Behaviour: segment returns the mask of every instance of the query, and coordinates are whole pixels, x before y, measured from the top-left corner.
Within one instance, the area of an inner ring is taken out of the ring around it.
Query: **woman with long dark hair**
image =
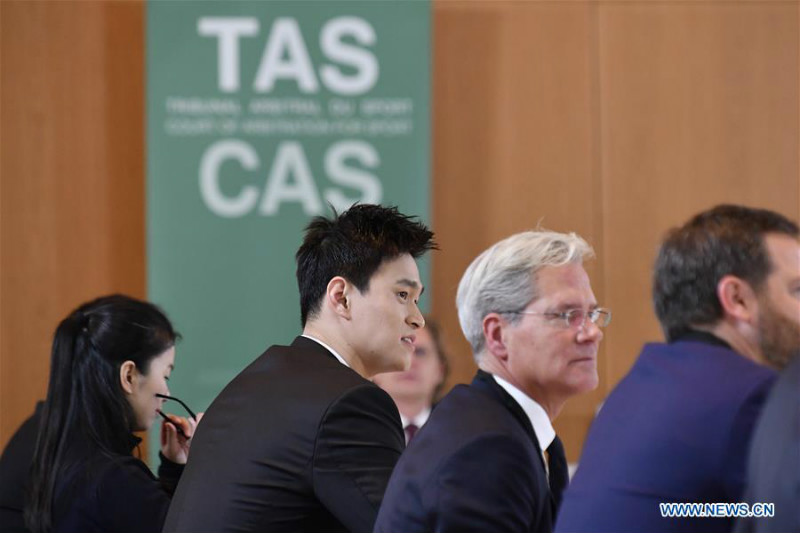
[[[176,333],[166,316],[155,305],[121,295],[98,298],[81,306],[59,323],[53,343],[49,387],[42,414],[31,471],[30,491],[25,513],[26,525],[34,532],[81,531],[160,531],[169,505],[170,497],[188,457],[190,439],[196,425],[195,421],[171,415],[161,426],[160,483],[144,463],[131,454],[140,441],[133,433],[148,429],[160,413],[164,400],[160,395],[169,395],[167,381],[174,366]]]

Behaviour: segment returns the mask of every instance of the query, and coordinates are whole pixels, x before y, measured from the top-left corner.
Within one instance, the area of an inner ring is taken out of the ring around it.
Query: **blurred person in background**
[[[170,495],[188,458],[191,437],[197,421],[161,413],[165,396],[170,396],[167,382],[175,366],[175,342],[178,337],[167,317],[154,305],[122,295],[112,295],[84,303],[58,325],[53,343],[48,391],[41,413],[29,482],[30,491],[25,510],[26,525],[32,532],[93,531],[160,531],[170,502]],[[159,415],[169,418],[161,424],[160,480],[154,477],[147,465],[132,455],[141,440],[133,433],[148,430]]]
[[[733,529],[734,517],[665,516],[671,511],[661,503],[734,503],[743,501],[747,455],[753,429],[778,370],[786,365],[792,353],[800,347],[800,247],[798,225],[776,212],[733,205],[721,205],[696,215],[685,224],[667,233],[654,264],[653,293],[654,309],[668,342],[646,344],[629,372],[609,395],[590,429],[576,473],[565,496],[555,530],[566,532],[721,532]]]
[[[407,371],[378,374],[372,380],[391,396],[398,408],[407,443],[415,436],[417,431],[426,423],[444,385],[449,369],[448,361],[442,340],[442,336],[439,324],[426,316],[424,328],[418,330],[414,344],[414,355]]]

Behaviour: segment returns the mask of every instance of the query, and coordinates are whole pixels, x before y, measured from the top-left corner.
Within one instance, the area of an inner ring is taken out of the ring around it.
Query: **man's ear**
[[[725,315],[730,316],[740,321],[751,323],[755,320],[757,313],[758,298],[750,284],[738,277],[731,275],[726,275],[717,283],[717,295]]]
[[[134,385],[138,372],[136,365],[132,360],[126,360],[120,367],[120,383],[122,388],[125,393],[130,394],[134,391]]]
[[[326,290],[326,301],[328,306],[338,315],[348,320],[351,318],[351,303],[349,299],[351,292],[353,288],[351,284],[341,276],[336,276],[329,281]]]
[[[489,313],[484,318],[482,324],[483,333],[486,347],[486,351],[492,354],[501,361],[506,361],[508,357],[508,351],[505,342],[503,329],[509,325],[502,316],[496,313]]]

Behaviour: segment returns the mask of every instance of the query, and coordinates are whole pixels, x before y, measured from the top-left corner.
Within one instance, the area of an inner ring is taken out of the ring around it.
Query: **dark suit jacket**
[[[781,374],[765,405],[753,436],[748,468],[748,486],[745,501],[752,503],[775,503],[774,517],[758,517],[743,519],[738,525],[738,531],[766,533],[800,533],[800,353]]]
[[[419,431],[398,463],[390,481],[375,526],[376,532],[457,531],[505,532],[526,531],[549,532],[552,528],[553,508],[540,449],[529,419],[516,401],[501,388],[489,374],[479,371],[471,385],[457,385],[438,405],[427,422]]]
[[[218,396],[204,415],[193,441],[189,461],[177,489],[163,531],[371,531],[390,474],[404,447],[404,438],[397,409],[388,394],[336,360],[330,352],[313,340],[298,336],[290,347],[273,346],[237,376]]]
[[[731,531],[734,518],[666,518],[661,516],[659,502],[740,502],[743,495],[746,459],[750,436],[775,375],[773,371],[744,358],[710,335],[692,333],[690,338],[669,344],[647,344],[629,373],[610,394],[589,431],[577,472],[565,493],[555,531],[572,532],[693,532]]]

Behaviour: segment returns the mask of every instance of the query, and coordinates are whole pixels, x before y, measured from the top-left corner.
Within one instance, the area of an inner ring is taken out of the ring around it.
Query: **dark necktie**
[[[419,428],[414,424],[412,423],[405,426],[404,430],[406,438],[406,445],[412,440]]]
[[[563,491],[567,485],[569,480],[568,473],[568,468],[563,444],[557,435],[554,440],[547,449],[550,489],[556,511],[559,507],[561,502]]]

